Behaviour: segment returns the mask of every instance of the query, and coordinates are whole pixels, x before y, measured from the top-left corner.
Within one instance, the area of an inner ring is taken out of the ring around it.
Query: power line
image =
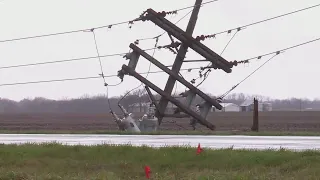
[[[320,37],[309,41],[308,41],[298,44],[291,46],[288,47],[280,50],[275,51],[268,53],[258,56],[257,56],[243,60],[237,62],[240,63],[249,63],[250,60],[258,59],[262,59],[260,58],[274,54],[278,54],[276,53],[282,52],[293,49],[299,47],[309,44],[319,41],[320,41]]]
[[[102,62],[101,60],[99,51],[97,42],[96,37],[95,31],[93,28],[91,31],[93,35],[93,39],[94,41],[95,47],[97,54],[99,62],[101,74],[100,73],[102,80],[103,78],[104,86],[106,89],[106,95],[109,108],[109,109],[112,114],[113,110],[114,109],[112,109],[109,97],[109,90],[108,86],[110,86],[107,82],[104,76],[104,74]],[[110,85],[113,86],[117,86],[121,84],[122,82],[121,80],[121,82],[115,85]]]
[[[99,56],[89,57],[71,59],[56,61],[47,62],[39,63],[27,64],[12,66],[0,67],[0,69],[4,69],[18,67],[29,66],[45,64],[58,63],[63,62],[74,61],[90,59],[102,57],[107,57],[112,56],[123,55],[126,53],[118,53],[120,54],[115,54]],[[239,27],[242,28],[254,25],[268,21],[285,16],[303,11],[314,8],[320,6],[320,3],[316,5],[312,6],[284,14],[274,17],[263,20],[246,25]],[[0,41],[0,43],[3,42],[19,40],[26,39],[41,37],[57,35],[70,33],[87,31],[89,29],[84,29],[80,30],[70,31],[65,32],[49,34],[45,35],[33,36],[8,40],[4,40]],[[96,29],[108,27],[115,25],[118,25],[130,22],[131,21],[124,21],[126,22],[122,22],[103,26],[96,27],[90,29]],[[236,30],[240,28],[238,27],[239,28],[235,28],[217,33],[215,33],[215,35],[224,33],[229,32],[231,31],[229,30]],[[218,0],[212,0],[214,1],[209,1],[202,4],[212,3]],[[191,6],[184,8],[178,10],[182,10],[190,8],[195,6]],[[157,37],[158,36],[151,38],[148,39],[153,39]],[[141,39],[139,40],[144,40],[149,38],[144,38],[146,39]],[[146,49],[149,50],[154,50],[152,49]],[[190,12],[186,14],[187,16]],[[178,22],[182,20],[181,18]],[[182,17],[185,18],[186,16]]]
[[[197,37],[199,38],[197,39],[204,40],[208,38],[212,38],[216,37],[216,35],[227,33],[231,33],[232,31],[236,30],[238,31],[251,26],[263,23],[269,21],[273,20],[287,16],[295,14],[299,12],[300,12],[312,9],[320,6],[320,4],[317,4],[315,5],[300,9],[287,13],[276,16],[262,20],[245,25],[235,28],[234,28],[227,30],[216,33],[209,35],[203,35]]]
[[[4,66],[0,67],[0,69],[6,69],[22,67],[33,66],[49,64],[62,63],[75,61],[79,61],[93,59],[100,58],[111,57],[118,56],[122,56],[126,54],[127,54],[127,52],[125,53],[121,53],[109,54],[97,56],[86,57],[76,58],[61,60],[52,61],[44,62],[34,63],[22,64],[16,65]],[[148,48],[150,49],[145,49],[144,51],[154,50],[156,48]]]
[[[280,51],[279,51],[275,54],[265,62],[257,68],[242,80],[238,83],[225,93],[218,98],[222,99],[226,96],[236,88],[250,77],[264,66],[278,55],[280,54]]]
[[[0,40],[0,43],[8,42],[25,40],[30,39],[40,38],[45,37],[54,36],[68,34],[82,32],[94,29],[113,28],[111,27],[116,26],[124,24],[132,24],[136,21],[140,21],[140,19],[139,17],[132,20],[125,21],[111,24],[99,26],[91,28],[81,29],[69,31],[60,32],[47,34],[38,35],[25,37],[9,39],[4,40]],[[181,8],[170,12],[176,12],[191,8],[195,7],[193,6],[187,6],[189,7]],[[201,4],[203,5],[211,3],[219,0],[213,0],[215,1],[209,1]]]
[[[18,68],[23,67],[34,66],[50,64],[63,63],[76,61],[80,61],[92,59],[101,58],[111,57],[118,56],[122,56],[127,54],[127,52],[122,52],[124,53],[120,53],[108,54],[95,56],[83,57],[67,59],[51,61],[43,62],[32,63],[22,64],[14,65],[4,66],[0,66],[0,69],[5,69]],[[142,51],[148,51],[157,49],[161,49],[165,46],[160,46],[156,47],[145,49]]]
[[[200,4],[200,6],[201,6],[215,2],[219,1],[217,0],[209,0],[211,1],[204,2]],[[199,5],[192,5],[194,6],[190,6],[183,8],[176,10],[179,11],[192,8],[199,6]]]
[[[46,37],[53,36],[68,34],[74,33],[87,31],[91,29],[97,29],[108,28],[112,28],[112,27],[117,25],[126,24],[133,21],[123,21],[125,22],[121,22],[107,25],[101,26],[96,27],[87,29],[82,29],[70,31],[60,32],[55,33],[47,34],[32,36],[25,37],[19,38],[10,39],[4,40],[0,40],[0,43],[16,41],[31,39]]]
[[[220,98],[224,98],[226,96],[236,88],[242,83],[250,77],[264,66],[273,59],[280,54],[285,52],[287,50],[293,49],[298,47],[312,43],[320,40],[320,38],[318,38],[302,43],[288,47],[281,50],[276,51],[262,55],[251,58],[245,59],[247,60],[238,61],[238,63],[249,63],[250,60],[259,59],[260,59],[265,56],[274,55],[265,62],[257,68],[251,73],[242,80],[237,84],[234,86],[229,90],[227,92],[220,96]]]
[[[219,1],[220,0],[209,0],[211,1],[204,2],[200,4],[189,6],[182,8],[170,11],[166,11],[160,12],[165,15],[170,14],[177,14],[178,11],[182,11],[187,9],[194,8],[200,6],[206,5],[211,3]],[[144,11],[143,15],[145,13]]]
[[[243,60],[239,61],[236,62],[239,64],[243,64],[248,63],[251,61],[249,60],[260,59],[265,56],[274,55],[270,58],[264,63],[256,69],[241,81],[225,93],[218,98],[223,98],[227,95],[242,83],[250,77],[255,73],[269,62],[275,57],[281,53],[283,53],[288,50],[289,50],[306,45],[312,43],[319,41],[320,41],[320,38],[318,38],[298,44],[279,50],[264,54],[263,55],[257,56]],[[206,73],[211,72],[209,68]],[[201,85],[206,78],[204,78],[204,80],[200,83]],[[203,69],[203,68],[204,67],[200,68]],[[208,77],[207,75],[206,77]]]
[[[259,59],[261,59],[263,57],[278,53],[278,52],[282,52],[296,48],[309,44],[319,41],[320,41],[320,37],[318,38],[316,38],[302,43],[287,47],[286,48],[275,51],[274,51],[257,56],[256,56],[249,58],[241,60],[236,61],[239,65],[239,63],[246,64],[244,63],[249,63],[250,60]],[[200,59],[196,60],[184,60],[187,62],[201,62],[208,61],[205,59]],[[202,69],[205,68],[212,68],[207,66],[208,67],[202,67]]]
[[[101,74],[101,78],[102,77],[104,81],[104,85],[106,86],[107,84],[104,77],[104,74],[102,62],[100,56],[100,54],[98,48],[96,37],[95,31],[94,30],[90,31],[93,33],[93,40],[94,38],[95,47],[97,54],[99,62]]]
[[[50,80],[36,81],[22,82],[12,83],[0,84],[1,88],[3,86],[11,86],[20,85],[33,84],[48,83],[57,82],[72,81],[83,80],[98,79],[102,77],[100,76],[90,76],[88,77],[84,77],[72,78],[62,79]],[[162,71],[152,71],[150,72],[144,72],[139,74],[149,74],[166,73]],[[201,68],[184,68],[186,69],[182,69],[182,71],[187,71],[189,72],[191,70],[197,70]],[[106,76],[103,77],[106,78],[119,77],[116,75],[108,75]]]

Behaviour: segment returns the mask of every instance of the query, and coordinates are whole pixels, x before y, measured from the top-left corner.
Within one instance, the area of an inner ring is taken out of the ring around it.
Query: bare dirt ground
[[[0,130],[40,130],[64,130],[81,131],[88,130],[92,131],[97,130],[117,130],[117,126],[109,114],[98,114],[94,115],[86,114],[2,114],[0,117]],[[259,112],[259,123],[261,131],[306,131],[315,132],[320,131],[320,112]],[[208,120],[212,122],[216,127],[218,131],[233,130],[246,131],[250,129],[252,124],[252,113],[242,113],[221,112],[219,113],[213,113],[209,115]],[[191,130],[188,118],[180,119],[171,118],[169,119],[165,119],[161,125],[160,130]],[[207,129],[198,125],[199,129]]]

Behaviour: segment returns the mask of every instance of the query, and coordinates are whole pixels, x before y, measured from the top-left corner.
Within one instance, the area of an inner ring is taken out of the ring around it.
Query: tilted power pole
[[[194,38],[192,36],[197,20],[202,0],[196,0],[196,2],[188,25],[186,31],[184,31],[171,22],[165,19],[165,14],[156,12],[152,9],[148,9],[145,14],[140,17],[142,21],[150,21],[152,22],[167,32],[172,41],[171,47],[177,47],[176,44],[180,45],[176,58],[171,70],[156,59],[148,54],[133,43],[129,46],[133,51],[125,56],[126,58],[130,60],[128,65],[123,65],[121,70],[119,71],[118,75],[123,81],[124,75],[129,75],[134,77],[146,85],[146,88],[150,97],[151,95],[149,88],[153,89],[156,92],[161,95],[160,103],[153,102],[157,108],[156,116],[157,116],[159,125],[161,124],[162,118],[168,116],[172,117],[172,115],[166,115],[165,112],[169,101],[178,107],[182,111],[190,116],[198,122],[212,130],[216,127],[205,119],[207,116],[212,106],[214,106],[221,111],[222,107],[216,99],[213,99],[179,75],[180,70],[189,47],[199,54],[203,56],[206,60],[211,62],[213,68],[217,69],[221,69],[227,73],[231,73],[232,71],[233,63],[227,61],[209,48]],[[163,90],[145,78],[135,71],[140,55],[168,74],[169,78],[165,87]],[[186,99],[184,104],[172,96],[172,91],[176,82],[178,81],[189,89],[185,94]],[[205,101],[199,106],[200,112],[199,114],[191,109],[191,105],[197,94],[199,96]],[[182,42],[174,42],[173,37]],[[151,97],[152,101],[156,101]]]
[[[186,30],[186,34],[192,36],[193,33],[195,28],[201,6],[202,0],[196,0],[195,5],[195,6],[192,13]],[[172,72],[178,74],[182,66],[183,62],[184,59],[188,50],[188,45],[184,43],[182,43],[178,52],[176,58],[172,67]],[[162,114],[164,113],[169,101],[165,97],[161,97],[159,104],[159,108],[157,113],[155,114],[158,118],[159,124],[161,124],[163,118]],[[167,94],[172,94],[173,89],[176,82],[175,78],[171,76],[168,77],[167,83],[165,87],[164,92],[169,93]]]

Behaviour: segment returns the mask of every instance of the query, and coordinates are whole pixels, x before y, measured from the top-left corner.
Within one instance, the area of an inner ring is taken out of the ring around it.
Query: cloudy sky
[[[193,0],[122,0],[118,1],[96,0],[1,0],[0,5],[0,41],[8,39],[96,27],[133,19],[140,15],[146,8],[152,8],[157,11],[177,9],[195,4]],[[320,87],[316,78],[320,75],[319,69],[319,53],[320,41],[285,52],[278,56],[238,87],[234,92],[238,93],[259,94],[279,98],[297,97],[316,98],[320,97]],[[228,60],[241,60],[271,52],[320,37],[320,24],[318,18],[320,14],[320,7],[261,24],[249,27],[237,34],[222,56]],[[299,9],[317,4],[318,0],[220,0],[216,2],[202,6],[194,35],[212,34]],[[70,34],[25,40],[0,43],[0,67],[7,66],[93,56],[97,56],[95,48],[93,36],[91,32],[80,32]],[[100,73],[99,59],[91,59],[82,61],[18,68],[0,69],[0,84],[96,76]],[[16,100],[20,100],[24,98],[43,97],[54,99],[73,98],[79,97],[85,94],[92,95],[104,94],[106,92],[101,79],[9,86],[0,86],[0,97]],[[99,50],[101,55],[128,52],[130,43],[140,38],[146,38],[155,36],[164,31],[150,22],[136,22],[130,30],[127,24],[116,26],[110,29],[99,29],[95,31]],[[216,95],[223,93],[239,82],[265,61],[268,57],[255,61],[247,65],[241,65],[234,68],[230,75],[222,71],[213,71],[201,87],[202,91]],[[115,75],[127,61],[121,56],[102,58],[104,75]],[[109,88],[109,95],[118,96],[140,84],[134,77],[125,77],[124,82],[118,86]],[[203,43],[219,54],[233,34],[223,34],[214,39],[207,40]],[[156,51],[155,57],[164,64],[169,65],[173,63],[174,54],[165,50]],[[168,77],[165,73],[148,75],[148,79],[163,89]],[[149,63],[142,58],[137,68],[137,72],[147,72]],[[177,15],[166,16],[170,21],[175,22],[190,10],[180,11]],[[190,72],[182,72],[183,76],[188,80],[198,77],[198,70]],[[146,49],[154,46],[155,40],[141,41],[139,47]],[[183,68],[199,67],[208,63],[184,63]],[[170,42],[168,36],[164,35],[159,39],[159,45],[164,45]],[[202,58],[191,50],[187,55],[188,60]],[[185,30],[189,16],[176,25]],[[117,84],[120,80],[116,77],[107,79],[109,84]],[[182,85],[178,84],[178,92],[185,89]],[[150,71],[158,71],[157,67],[152,66]]]

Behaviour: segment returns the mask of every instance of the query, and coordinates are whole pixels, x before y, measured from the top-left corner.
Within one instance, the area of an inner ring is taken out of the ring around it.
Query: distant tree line
[[[0,113],[84,113],[88,114],[95,113],[109,113],[109,103],[111,107],[114,111],[119,112],[118,103],[120,99],[122,99],[121,103],[126,109],[130,105],[136,103],[148,102],[149,98],[147,94],[144,90],[138,90],[127,94],[127,96],[123,96],[109,98],[109,102],[106,96],[100,95],[91,97],[87,95],[77,99],[52,100],[40,97],[33,99],[24,99],[20,101],[15,101],[7,99],[1,98],[0,101]],[[302,110],[308,108],[316,109],[320,109],[320,100],[315,99],[315,100],[293,98],[289,99],[280,100],[258,95],[246,95],[241,93],[239,94],[232,94],[228,96],[224,99],[224,102],[229,103],[234,103],[239,105],[245,101],[249,99],[251,100],[255,97],[262,101],[266,101],[272,103],[273,109],[276,110]],[[201,103],[201,98],[197,97],[194,103]],[[156,99],[160,100],[160,96],[155,95]]]

